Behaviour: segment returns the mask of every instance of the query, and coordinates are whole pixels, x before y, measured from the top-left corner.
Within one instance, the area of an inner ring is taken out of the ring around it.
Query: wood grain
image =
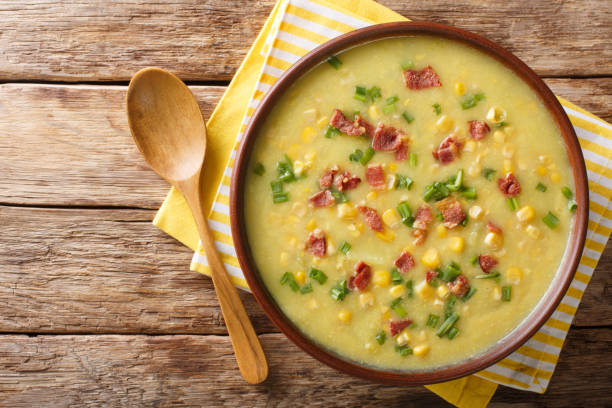
[[[92,3],[84,0],[22,2],[0,1],[0,20],[4,24],[0,36],[0,81],[31,80],[64,81],[126,81],[138,70],[147,66],[157,66],[171,70],[185,80],[230,80],[272,7],[274,0],[249,2],[247,8],[241,0],[178,0],[142,2],[119,0]],[[480,0],[463,0],[450,3],[446,0],[431,0],[424,4],[419,1],[381,0],[382,4],[409,18],[450,24],[481,34],[514,52],[542,76],[565,76],[612,75],[612,64],[601,64],[612,59],[612,44],[609,40],[612,33],[612,1],[589,0],[512,2],[500,0],[488,1],[485,7]]]
[[[369,383],[337,372],[309,357],[280,334],[268,334],[259,336],[270,361],[271,377],[260,386],[249,386],[239,378],[228,337],[183,335],[175,336],[123,336],[109,335],[87,336],[36,336],[0,335],[0,407],[30,407],[34,400],[38,406],[77,406],[84,407],[107,406],[236,406],[246,404],[251,407],[344,407],[367,406],[402,407],[445,407],[449,405],[422,387],[394,387]],[[548,392],[541,396],[523,393],[507,388],[500,388],[489,407],[500,407],[522,401],[521,407],[566,407],[581,391],[580,406],[605,406],[612,388],[612,361],[607,358],[612,342],[612,329],[583,329],[571,331],[557,370],[564,375],[554,375]]]
[[[79,86],[24,84],[0,84],[0,174],[5,176],[0,178],[0,203],[16,205],[115,206],[157,209],[167,193],[168,185],[147,166],[134,144],[128,130],[124,103],[126,88],[118,86]],[[609,102],[612,98],[612,78],[600,79],[552,79],[546,80],[556,93],[612,122],[612,113]],[[224,91],[223,87],[193,86],[206,119]]]
[[[16,208],[0,206],[0,332],[51,333],[153,333],[222,334],[226,331],[210,279],[187,270],[192,252],[151,225],[154,212],[142,210],[100,210]],[[588,288],[575,324],[579,326],[612,325],[612,280],[609,272],[612,268],[612,243],[608,243],[605,257],[600,263]],[[258,333],[277,332],[276,328],[271,324],[251,295],[243,292],[241,297]]]

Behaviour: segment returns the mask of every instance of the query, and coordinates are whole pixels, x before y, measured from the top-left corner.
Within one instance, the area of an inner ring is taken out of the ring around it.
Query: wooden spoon
[[[154,170],[182,193],[191,209],[207,258],[213,281],[241,374],[248,383],[256,384],[265,380],[268,372],[267,362],[257,336],[235,288],[216,248],[207,222],[203,214],[200,190],[200,177],[206,150],[206,126],[194,95],[178,77],[164,70],[157,68],[147,68],[140,71],[131,79],[127,94],[127,114],[130,129],[136,144],[148,163]]]

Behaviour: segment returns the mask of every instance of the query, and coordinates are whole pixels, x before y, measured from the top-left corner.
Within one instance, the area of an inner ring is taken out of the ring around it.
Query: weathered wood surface
[[[48,1],[16,1],[0,3],[0,19],[2,26],[0,37],[0,80],[116,81],[129,79],[136,70],[148,66],[158,66],[170,69],[186,80],[230,80],[273,5],[273,0],[243,2],[238,0],[182,0],[139,2],[135,1],[101,1],[73,0],[60,2]],[[450,24],[482,34],[513,51],[541,75],[556,76],[612,75],[612,47],[609,40],[612,2],[599,0],[543,1],[534,2],[494,0],[484,4],[478,0],[451,2],[444,0],[431,0],[424,4],[420,1],[382,0],[381,3],[409,18]]]
[[[157,209],[169,188],[146,164],[134,144],[128,130],[124,101],[126,88],[119,86],[81,86],[22,84],[0,84],[0,176],[0,203],[28,205],[122,206]],[[548,83],[557,94],[611,121],[612,78],[596,79],[548,79]],[[208,118],[225,87],[195,86],[193,88],[203,110],[204,116]]]
[[[0,407],[31,407],[34,400],[37,406],[179,406],[320,407],[358,407],[363,405],[385,407],[434,407],[450,406],[422,387],[397,387],[374,384],[336,372],[311,358],[278,333],[259,336],[270,362],[270,378],[260,386],[249,386],[238,375],[228,337],[183,335],[168,336],[116,335],[81,336],[34,336],[0,335],[0,389],[2,396]],[[560,361],[557,375],[553,378],[549,391],[543,396],[523,393],[503,387],[494,396],[491,407],[517,406],[524,407],[572,407],[580,395],[579,406],[605,406],[609,401],[609,393],[612,380],[612,362],[609,358],[609,349],[612,345],[612,329],[572,329]]]

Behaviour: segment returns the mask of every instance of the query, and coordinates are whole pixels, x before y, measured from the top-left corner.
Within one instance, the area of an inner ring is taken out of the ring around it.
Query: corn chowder
[[[291,87],[273,109],[256,141],[245,186],[245,213],[249,243],[260,274],[281,309],[301,331],[321,345],[346,358],[371,366],[403,370],[439,367],[482,353],[518,325],[542,297],[558,268],[568,240],[575,205],[568,158],[557,126],[534,92],[501,63],[471,47],[445,39],[421,36],[380,40],[345,51],[305,74]]]

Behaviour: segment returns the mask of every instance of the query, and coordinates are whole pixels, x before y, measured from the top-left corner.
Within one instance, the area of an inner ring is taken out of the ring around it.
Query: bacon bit
[[[327,245],[325,233],[322,230],[317,228],[309,234],[308,238],[305,244],[305,249],[309,250],[312,254],[318,257],[322,257],[326,255]]]
[[[374,125],[373,125],[364,119],[361,115],[357,114],[355,117],[354,124],[355,127],[363,128],[365,133],[369,138],[373,138],[374,136],[375,129]]]
[[[407,144],[404,142],[395,150],[394,157],[396,161],[402,161],[407,159],[408,157],[408,148]]]
[[[321,177],[319,181],[320,187],[323,190],[328,189],[332,186],[334,177],[339,171],[339,170],[338,166],[335,166],[330,169],[326,170],[324,174]]]
[[[433,221],[433,216],[430,207],[426,205],[422,205],[416,210],[415,220],[412,227],[421,230],[427,230],[427,225]]]
[[[465,218],[465,214],[462,209],[460,203],[455,199],[451,197],[448,197],[436,203],[437,208],[441,211],[444,219],[444,223],[443,224],[446,228],[451,229],[455,227],[461,223]]]
[[[438,76],[431,66],[427,66],[427,67],[420,71],[412,70],[405,70],[404,75],[405,83],[407,87],[413,90],[419,90],[428,88],[433,87],[438,87],[442,86],[442,85]]]
[[[357,187],[361,181],[359,177],[351,175],[351,172],[346,171],[337,176],[335,181],[338,191],[342,192],[343,191],[353,189]]]
[[[458,275],[453,282],[448,282],[447,285],[451,293],[452,293],[459,297],[463,297],[468,291],[470,287],[467,278],[462,275]]]
[[[404,132],[393,127],[387,126],[381,123],[379,123],[375,131],[374,136],[372,142],[372,148],[379,151],[394,151],[398,149],[402,144],[402,140],[405,136]]]
[[[389,323],[389,327],[391,336],[394,336],[401,332],[403,329],[411,325],[414,322],[410,319],[403,319],[401,320],[391,320]]]
[[[409,270],[415,266],[415,262],[413,257],[408,251],[404,251],[395,261],[394,264],[398,269],[399,271],[403,273],[407,273]]]
[[[362,291],[366,288],[369,283],[371,279],[371,267],[364,262],[360,260],[355,266],[355,273],[350,277],[347,285],[350,290],[355,290]]]
[[[441,143],[438,149],[432,152],[433,157],[437,160],[441,162],[442,164],[446,164],[451,162],[460,155],[460,151],[463,145],[460,141],[456,141],[452,136],[447,136]]]
[[[499,190],[507,197],[511,198],[516,196],[521,192],[521,188],[518,181],[512,173],[508,173],[505,178],[499,178],[497,181]]]
[[[385,174],[382,165],[367,165],[365,173],[366,179],[369,184],[376,189],[384,189],[386,183],[385,178]]]
[[[321,208],[328,207],[334,204],[335,200],[332,194],[329,190],[325,190],[314,194],[309,198],[309,202],[311,202],[313,206],[317,208]]]
[[[347,119],[341,111],[336,108],[330,120],[330,125],[336,128],[341,131],[341,132],[350,136],[359,136],[365,133],[366,131],[364,127],[356,126],[355,123]]]
[[[438,272],[433,270],[427,270],[426,273],[426,282],[429,283],[438,276]]]
[[[427,230],[421,229],[415,229],[412,231],[412,235],[416,238],[413,240],[413,244],[417,246],[421,245],[425,240],[428,234]]]
[[[480,266],[484,273],[488,274],[498,263],[498,262],[493,256],[489,255],[480,255],[478,259]]]
[[[469,131],[473,139],[480,140],[484,138],[490,131],[490,129],[486,122],[482,121],[474,120],[469,122]]]
[[[487,229],[491,232],[496,233],[501,235],[503,232],[501,228],[489,221],[487,224]]]
[[[364,216],[370,228],[375,231],[381,232],[384,230],[382,221],[376,210],[369,207],[363,206],[358,206],[357,208]]]

